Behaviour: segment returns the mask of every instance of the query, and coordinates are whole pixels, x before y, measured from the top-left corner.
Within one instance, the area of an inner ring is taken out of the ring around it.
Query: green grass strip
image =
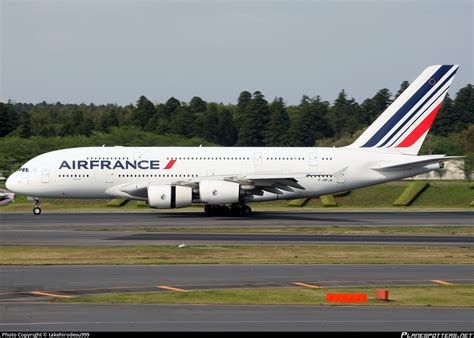
[[[121,207],[127,205],[130,200],[124,199],[113,199],[106,203],[106,206],[111,207]]]
[[[139,245],[135,246],[98,246],[94,247],[72,246],[0,246],[0,265],[53,265],[116,264],[120,265],[147,264],[474,264],[474,255],[470,246],[426,246],[408,245],[404,246],[396,245],[238,245],[206,246],[190,245],[185,248],[168,245]]]
[[[307,198],[304,198],[306,199],[297,199],[291,200],[288,202],[288,206],[293,207],[302,207],[311,199]]]
[[[474,285],[434,285],[432,286],[388,286],[383,289],[389,290],[389,302],[380,301],[375,298],[376,287],[326,288],[319,289],[293,288],[285,288],[206,290],[201,290],[186,292],[163,292],[131,293],[119,293],[82,296],[74,299],[57,298],[53,300],[58,302],[103,303],[139,303],[143,304],[158,303],[203,304],[250,304],[259,305],[263,304],[280,305],[286,304],[299,305],[326,305],[326,293],[330,292],[351,293],[368,293],[368,303],[360,303],[356,305],[397,306],[421,306],[425,307],[440,306],[474,307]]]
[[[322,205],[326,207],[337,207],[337,202],[333,195],[325,195],[320,197]]]
[[[429,186],[429,183],[424,181],[417,181],[409,184],[402,193],[393,204],[395,206],[407,206],[414,202],[417,197]]]

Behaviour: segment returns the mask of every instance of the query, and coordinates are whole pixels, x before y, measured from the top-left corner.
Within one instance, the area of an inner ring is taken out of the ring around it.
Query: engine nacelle
[[[151,184],[148,187],[148,203],[150,207],[155,208],[163,209],[168,208],[178,208],[190,206],[192,203],[192,188],[188,187],[180,186],[165,185]]]
[[[212,180],[207,180],[199,182],[199,192],[201,201],[210,204],[218,204],[235,203],[239,202],[240,188],[238,183],[230,182],[226,181]]]

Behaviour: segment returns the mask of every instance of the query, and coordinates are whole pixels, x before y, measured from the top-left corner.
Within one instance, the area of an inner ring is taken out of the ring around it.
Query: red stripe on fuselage
[[[432,124],[437,113],[441,106],[442,102],[441,101],[434,109],[408,136],[399,144],[395,147],[409,147],[413,145],[422,135],[428,131]]]
[[[176,161],[177,160],[174,159],[170,160],[167,164],[164,169],[171,169],[175,163]]]

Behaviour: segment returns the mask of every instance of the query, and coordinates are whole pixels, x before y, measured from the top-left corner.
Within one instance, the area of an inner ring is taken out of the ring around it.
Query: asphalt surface
[[[472,332],[474,328],[473,320],[474,309],[436,308],[392,308],[370,307],[343,307],[275,306],[236,306],[182,305],[139,305],[135,304],[117,305],[87,304],[4,304],[0,305],[0,331],[44,331],[48,330],[59,331],[401,331],[413,331]]]
[[[474,284],[473,265],[189,265],[123,266],[18,266],[0,267],[0,331],[44,330],[65,331],[230,331],[432,331],[474,331],[474,308],[409,308],[294,306],[243,306],[104,304],[54,304],[46,302],[52,298],[44,293],[63,296],[114,292],[167,291],[159,286],[166,286],[190,290],[223,288],[298,287],[292,283],[302,283],[331,288],[341,286],[435,285],[440,281],[455,284]],[[38,217],[28,213],[0,214],[0,245],[22,244],[27,245],[115,245],[197,243],[336,243],[407,243],[473,245],[472,237],[392,236],[360,236],[252,235],[231,233],[233,227],[250,227],[403,226],[474,226],[474,212],[279,212],[257,213],[248,218],[228,217],[205,217],[200,213],[96,213],[92,214],[44,213]],[[144,232],[144,228],[174,228],[179,227],[199,228],[216,227],[229,227],[229,234]]]
[[[256,214],[250,217],[206,217],[201,213],[56,213],[37,215],[23,213],[0,213],[0,245],[126,245],[149,244],[175,244],[185,242],[194,244],[247,243],[362,243],[433,244],[474,244],[474,236],[381,236],[359,235],[333,235],[329,236],[284,234],[245,234],[231,233],[234,227],[279,227],[380,226],[384,227],[399,226],[474,226],[474,212],[314,212],[269,212]],[[160,233],[160,229],[177,228],[200,228],[223,227],[229,229],[229,233],[221,234],[208,233],[204,230],[200,233]],[[146,232],[150,228],[154,232]]]
[[[115,292],[164,291],[156,287],[163,285],[187,290],[229,288],[286,287],[294,287],[294,283],[307,283],[323,287],[393,285],[437,285],[435,281],[444,281],[453,284],[474,284],[474,270],[471,265],[336,265],[207,265],[147,265],[137,266],[133,265],[69,266],[0,266],[0,300],[30,301],[42,297],[29,292],[50,292],[61,295],[74,295]]]
[[[112,213],[50,213],[46,210],[39,216],[35,216],[31,213],[0,213],[0,230],[35,230],[40,228],[44,230],[96,230],[104,227],[109,230],[138,229],[149,227],[165,228],[188,227],[267,227],[282,226],[289,227],[366,226],[419,226],[423,225],[436,226],[464,226],[474,225],[474,212],[467,211],[431,212],[401,212],[333,211],[329,212],[321,211],[270,212],[256,212],[248,217],[207,217],[201,212],[178,212]]]

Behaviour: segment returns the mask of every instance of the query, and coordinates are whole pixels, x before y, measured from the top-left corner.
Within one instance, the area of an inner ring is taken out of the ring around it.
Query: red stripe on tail
[[[408,136],[399,144],[398,143],[397,147],[409,147],[413,145],[420,137],[428,131],[432,124],[435,118],[437,113],[441,106],[442,102],[441,102],[434,109]]]

